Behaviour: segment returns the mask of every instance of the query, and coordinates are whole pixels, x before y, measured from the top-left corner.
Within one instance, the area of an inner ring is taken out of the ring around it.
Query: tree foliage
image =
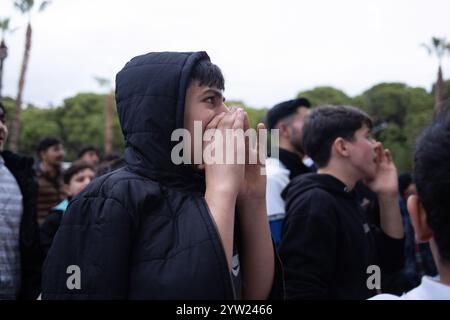
[[[267,112],[267,109],[257,109],[247,106],[244,102],[235,100],[230,100],[232,101],[226,101],[226,105],[229,106],[238,106],[243,108],[247,113],[249,117],[249,124],[251,128],[255,128],[256,129],[257,124],[261,122],[264,123],[265,119],[265,116]]]
[[[318,106],[327,104],[342,105],[348,105],[352,104],[352,99],[346,95],[343,91],[332,87],[326,86],[316,87],[311,90],[305,91],[298,93],[297,97],[303,97],[308,99],[313,106]]]
[[[107,96],[106,94],[80,93],[73,97],[64,100],[63,105],[55,108],[37,108],[30,105],[22,112],[22,128],[20,138],[21,152],[30,155],[34,155],[35,147],[40,140],[49,136],[61,139],[65,147],[68,161],[74,160],[79,150],[86,145],[93,145],[102,150],[104,134],[104,113]],[[114,106],[113,129],[113,150],[119,154],[123,152],[124,146],[124,141],[116,111]],[[9,125],[14,106],[12,99],[5,99],[4,103],[8,112],[7,123]]]
[[[392,151],[395,163],[400,171],[410,170],[412,166],[412,156],[416,139],[426,124],[430,121],[433,111],[433,95],[422,88],[410,87],[402,83],[381,83],[370,88],[357,97],[350,97],[340,90],[330,87],[320,87],[307,91],[300,92],[298,96],[306,97],[311,100],[313,106],[328,104],[341,104],[352,105],[362,109],[372,117],[375,126],[374,135],[388,148]],[[68,161],[74,160],[79,149],[84,145],[92,144],[102,150],[104,135],[104,112],[107,99],[107,94],[81,93],[65,100],[60,106],[53,108],[40,108],[30,105],[23,112],[23,125],[20,137],[21,152],[33,155],[36,144],[41,139],[47,136],[52,136],[60,138],[66,147]],[[256,128],[257,123],[264,121],[267,110],[250,107],[241,101],[226,101],[227,106],[235,105],[243,107],[248,113],[251,127]],[[114,106],[113,129],[113,151],[120,154],[124,148],[124,143],[115,107]],[[14,101],[6,97],[3,102],[8,112],[7,125],[14,110]],[[445,82],[448,94],[450,87],[450,80]]]
[[[434,103],[432,95],[422,88],[413,88],[401,83],[383,83],[374,86],[359,96],[354,99],[356,106],[360,107],[372,117],[375,125],[375,137],[391,150],[396,164],[400,171],[408,171],[412,169],[412,160],[415,141],[422,130],[430,120],[432,116]]]

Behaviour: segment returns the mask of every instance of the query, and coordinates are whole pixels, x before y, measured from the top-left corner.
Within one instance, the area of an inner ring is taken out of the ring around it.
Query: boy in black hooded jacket
[[[314,161],[318,169],[317,173],[307,174],[294,179],[286,188],[286,218],[283,226],[280,253],[285,268],[287,297],[291,299],[366,299],[381,290],[381,281],[383,276],[400,270],[402,266],[403,252],[403,226],[398,201],[397,172],[389,151],[383,149],[381,144],[373,139],[370,133],[372,122],[366,114],[355,108],[340,106],[325,106],[315,109],[306,119],[303,130],[302,144],[306,152]],[[370,223],[362,204],[358,202],[355,186],[361,180],[378,195],[381,231]]]
[[[172,139],[174,130],[185,128],[194,136],[192,142],[203,138],[195,134],[194,121],[201,121],[201,135],[207,130],[245,129],[248,125],[247,114],[242,110],[226,108],[223,102],[224,80],[219,68],[209,62],[206,52],[187,53],[163,52],[134,57],[118,74],[116,80],[116,100],[119,118],[126,143],[125,156],[126,166],[96,179],[70,203],[44,265],[42,299],[226,299],[247,298],[266,299],[270,294],[281,297],[283,293],[280,268],[276,261],[270,236],[265,206],[265,176],[260,176],[260,165],[232,165],[203,164],[203,172],[191,164],[175,164],[172,154],[177,143]],[[236,155],[245,151],[237,147],[233,151]],[[236,206],[240,214],[235,214]]]

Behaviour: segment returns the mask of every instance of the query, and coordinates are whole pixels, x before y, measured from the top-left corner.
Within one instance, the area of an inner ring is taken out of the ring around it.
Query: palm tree
[[[423,47],[425,47],[430,55],[435,55],[438,59],[438,72],[436,84],[435,89],[435,115],[438,111],[439,106],[443,100],[444,84],[442,70],[441,65],[443,56],[449,49],[450,45],[447,43],[445,38],[432,37],[430,44],[422,44]]]
[[[22,101],[25,82],[26,71],[27,71],[29,61],[31,45],[32,34],[31,19],[31,15],[35,4],[35,0],[18,0],[14,2],[15,7],[24,15],[28,15],[28,22],[26,32],[26,36],[25,47],[19,79],[17,95],[15,103],[15,115],[12,122],[11,129],[11,142],[10,147],[13,152],[18,152],[18,145],[20,129],[20,118]],[[41,1],[39,8],[39,12],[43,11],[50,3],[50,1]]]
[[[108,88],[109,92],[107,98],[105,107],[104,120],[104,156],[111,154],[112,150],[113,140],[113,112],[114,92],[111,86],[111,81],[105,78],[95,77],[93,78],[98,82],[99,86]]]

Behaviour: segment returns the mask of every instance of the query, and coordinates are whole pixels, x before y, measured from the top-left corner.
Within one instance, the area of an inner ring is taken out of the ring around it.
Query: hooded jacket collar
[[[285,198],[288,192],[294,192],[297,194],[301,194],[309,190],[314,188],[318,188],[329,191],[334,194],[339,194],[345,197],[355,197],[354,191],[349,189],[343,182],[331,175],[327,174],[309,173],[300,176],[291,181],[282,193],[282,197]]]
[[[204,192],[205,186],[205,181],[203,173],[197,172],[192,165],[175,165],[171,160],[171,151],[178,141],[171,141],[172,132],[176,129],[183,128],[186,90],[189,84],[191,73],[198,61],[209,58],[206,52],[188,52],[184,53],[172,52],[161,52],[157,53],[150,53],[132,58],[116,76],[116,101],[118,114],[125,141],[125,160],[129,169],[169,187],[189,192]]]
[[[304,164],[299,155],[282,148],[279,148],[279,158],[280,160],[286,168],[290,171],[290,175],[289,177],[291,180],[297,176],[301,175],[302,174],[313,172],[313,171]]]

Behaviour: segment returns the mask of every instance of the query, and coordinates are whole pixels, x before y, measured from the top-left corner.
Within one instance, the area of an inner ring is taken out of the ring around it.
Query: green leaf
[[[41,12],[45,10],[48,6],[49,5],[51,4],[51,1],[44,1],[40,4],[39,8],[39,12]]]
[[[29,13],[32,9],[34,5],[34,0],[19,0],[14,2],[14,6],[23,14]]]
[[[300,92],[297,96],[298,98],[303,97],[308,99],[313,106],[318,106],[326,104],[349,105],[353,104],[352,99],[346,95],[343,91],[332,87],[323,86],[321,87],[317,87],[307,91]]]
[[[0,19],[0,29],[4,32],[9,30],[9,28],[10,18],[6,18],[4,19]]]

